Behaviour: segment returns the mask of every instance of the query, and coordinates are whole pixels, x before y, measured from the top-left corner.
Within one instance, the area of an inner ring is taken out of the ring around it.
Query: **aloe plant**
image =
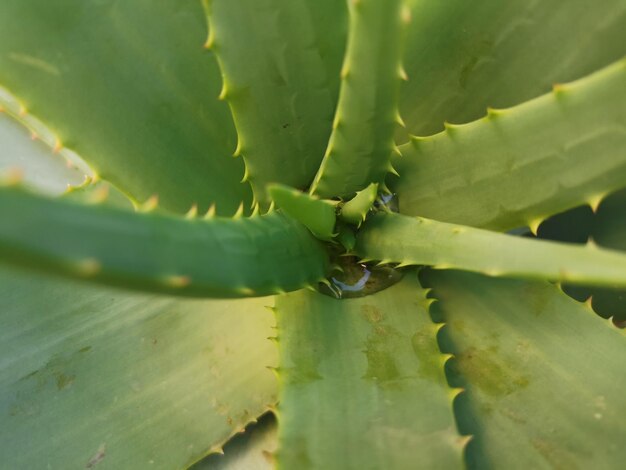
[[[0,5],[0,154],[3,169],[0,191],[0,451],[2,468],[186,468],[221,449],[228,440],[268,411],[278,416],[278,448],[270,461],[280,468],[620,468],[625,459],[624,334],[617,326],[625,318],[619,302],[626,282],[623,191],[626,186],[626,14],[623,1],[433,0],[132,0],[4,0]],[[604,300],[598,316],[588,295],[597,293]],[[27,148],[19,138],[23,131],[34,139]]]

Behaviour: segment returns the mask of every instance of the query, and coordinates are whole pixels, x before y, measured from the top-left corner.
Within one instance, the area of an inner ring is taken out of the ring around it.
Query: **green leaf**
[[[270,470],[274,469],[272,455],[277,445],[277,422],[273,413],[267,413],[254,423],[247,427],[244,433],[233,437],[223,448],[224,454],[213,454],[189,468],[189,470]]]
[[[23,175],[24,181],[29,187],[45,194],[57,195],[65,191],[68,184],[73,185],[79,184],[85,179],[84,172],[68,165],[69,161],[65,159],[62,155],[53,153],[49,144],[48,145],[39,138],[32,138],[38,136],[12,116],[0,105],[0,177],[10,171],[19,170]],[[0,88],[0,103],[4,92]]]
[[[337,233],[337,240],[345,249],[347,253],[351,253],[354,248],[356,243],[356,237],[354,228],[346,224],[339,223],[337,226],[338,235]]]
[[[325,277],[328,261],[324,248],[300,223],[277,212],[249,218],[186,218],[157,212],[137,213],[104,204],[90,205],[73,201],[49,199],[31,194],[16,188],[0,188],[0,218],[11,222],[0,224],[0,255],[4,261],[123,287],[191,296],[239,297],[258,296],[298,289],[316,282]]]
[[[89,204],[105,204],[126,209],[131,209],[134,207],[131,201],[122,193],[116,189],[109,183],[105,181],[95,181],[91,178],[87,177],[83,184],[70,187],[67,190],[62,196],[65,200]]]
[[[593,221],[593,225],[591,235],[599,245],[618,250],[626,251],[626,190],[621,190],[609,196],[602,201],[598,208]]]
[[[587,0],[543,0],[539,1],[517,0],[483,0],[476,2],[461,0],[411,0],[413,7],[413,22],[409,30],[404,64],[410,80],[402,87],[400,109],[409,132],[418,135],[431,135],[443,129],[443,122],[465,123],[481,118],[488,106],[496,108],[510,107],[546,93],[554,83],[568,82],[589,74],[626,55],[626,12],[623,0],[597,0],[591,6]]]
[[[356,254],[366,260],[380,260],[384,263],[399,263],[403,265],[429,265],[439,269],[458,269],[482,273],[491,276],[536,279],[545,279],[587,285],[626,287],[626,253],[602,249],[594,245],[580,246],[526,238],[463,226],[444,223],[422,218],[415,218],[394,214],[379,214],[368,220],[357,235]]]
[[[626,448],[619,444],[626,439],[626,412],[624,363],[626,359],[626,337],[608,322],[598,317],[587,307],[567,297],[551,284],[492,279],[469,273],[436,270],[427,276],[447,325],[442,333],[447,335],[456,360],[451,361],[457,373],[462,375],[468,393],[460,396],[455,408],[462,432],[475,435],[466,453],[469,468],[524,468],[543,469],[566,468],[620,468],[626,458]]]
[[[626,251],[626,190],[622,190],[608,197],[602,201],[593,220],[593,226],[592,237],[598,245],[617,250]],[[621,322],[623,327],[626,320],[626,291],[614,289],[593,289],[590,293],[592,297],[591,304],[594,310],[604,317],[612,317],[614,321]]]
[[[110,181],[138,202],[158,193],[164,208],[183,213],[195,202],[204,211],[215,201],[219,213],[233,214],[242,200],[249,204],[251,195],[248,186],[239,183],[243,174],[243,162],[230,158],[236,143],[236,136],[227,105],[216,100],[221,82],[218,68],[202,47],[206,34],[206,25],[199,0],[130,1],[36,0],[6,0],[0,4],[0,83],[8,88],[20,100],[22,113],[26,112],[45,122],[61,146],[72,149],[88,162],[98,175]]]
[[[623,150],[626,145],[626,58],[573,84],[557,86],[552,93],[508,110],[490,111],[486,117],[468,125],[448,127],[446,131],[431,137],[416,139],[400,148],[405,158],[398,159],[399,172],[402,176],[395,187],[399,197],[400,211],[408,215],[419,215],[443,221],[494,229],[505,230],[527,225],[534,229],[546,217],[584,203],[596,206],[603,196],[624,186],[626,179],[626,154]]]
[[[315,197],[286,186],[277,184],[273,184],[268,187],[268,191],[272,201],[288,215],[297,220],[304,225],[318,238],[322,240],[331,240],[335,235],[334,231],[336,219],[335,209],[335,205],[329,201],[325,200],[321,200]]]
[[[302,291],[277,297],[278,341],[281,359],[279,374],[281,393],[279,409],[279,447],[277,458],[279,468],[340,469],[411,468],[418,462],[422,468],[461,468],[463,443],[455,431],[451,402],[454,393],[448,387],[443,371],[446,358],[439,353],[436,337],[439,326],[432,323],[427,310],[428,301],[413,272],[399,283],[374,295],[340,301],[311,291]]]
[[[349,2],[349,33],[347,49],[341,73],[342,79],[338,105],[333,123],[333,130],[320,168],[311,187],[311,193],[325,198],[338,197],[350,197],[373,181],[382,183],[387,171],[395,172],[390,163],[391,153],[397,150],[393,138],[396,125],[400,120],[397,101],[400,81],[405,75],[401,61],[404,31],[409,20],[405,0],[360,0]]]
[[[183,468],[212,451],[218,451],[227,438],[241,429],[275,402],[276,380],[267,368],[276,364],[276,350],[266,338],[272,333],[273,316],[262,307],[272,301],[267,298],[211,301],[183,300],[132,293],[43,277],[32,273],[2,268],[0,272],[0,324],[0,447],[3,467],[16,469],[69,468],[123,469],[128,468]]]
[[[229,103],[239,135],[239,141],[235,155],[243,155],[246,166],[246,178],[252,185],[255,196],[261,203],[267,203],[266,184],[281,183],[301,189],[308,187],[321,161],[331,130],[332,119],[335,107],[343,47],[343,24],[345,3],[336,0],[241,0],[204,0],[211,31],[206,46],[215,52],[224,78],[224,83],[220,97]]]
[[[369,211],[372,207],[376,199],[378,192],[378,183],[372,183],[362,191],[358,191],[355,197],[345,203],[341,208],[339,217],[346,222],[356,225],[360,225],[365,219]]]
[[[584,244],[590,238],[600,246],[626,252],[626,190],[622,190],[608,196],[602,201],[595,213],[587,206],[577,208],[552,217],[540,225],[538,232],[538,238]],[[618,323],[626,320],[626,290],[614,288],[595,288],[587,286],[571,286],[565,283],[562,288],[567,294],[580,301],[589,300],[594,310],[604,318],[612,318]]]

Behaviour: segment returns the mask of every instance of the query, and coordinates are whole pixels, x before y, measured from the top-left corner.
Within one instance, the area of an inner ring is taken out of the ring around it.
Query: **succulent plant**
[[[278,416],[278,446],[271,462],[284,469],[455,468],[620,468],[626,459],[625,340],[623,294],[626,283],[626,143],[626,15],[623,0],[478,0],[125,0],[3,0],[0,5],[0,152],[3,169],[0,204],[0,467],[9,469],[70,468],[186,468],[221,449],[228,440],[269,411]],[[27,131],[34,141],[25,152],[13,141]]]

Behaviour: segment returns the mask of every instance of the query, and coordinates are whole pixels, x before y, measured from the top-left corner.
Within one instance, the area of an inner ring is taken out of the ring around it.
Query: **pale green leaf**
[[[539,227],[538,234],[539,238],[582,244],[590,238],[600,246],[626,252],[626,190],[621,190],[609,196],[601,202],[595,214],[589,207],[580,207],[555,216],[547,220]],[[608,318],[613,317],[617,323],[626,321],[626,290],[614,288],[594,288],[587,286],[576,286],[565,284],[562,289],[569,295],[581,301],[589,299],[594,310],[603,317]]]
[[[0,187],[0,218],[12,222],[0,225],[0,255],[4,261],[122,287],[187,296],[210,297],[250,297],[300,289],[324,279],[328,266],[328,258],[324,248],[300,223],[277,212],[246,218],[193,218],[176,216],[156,211],[138,213],[106,204],[87,204],[70,200],[55,200],[35,195],[17,188]]]
[[[452,413],[452,392],[448,387],[443,371],[444,357],[439,352],[436,337],[438,326],[431,322],[426,306],[425,291],[420,288],[414,271],[399,283],[374,295],[354,299],[338,300],[315,292],[303,291],[277,297],[278,342],[281,356],[279,375],[281,390],[279,410],[279,447],[277,458],[278,468],[343,469],[413,468],[417,465],[424,468],[462,468],[462,441],[456,433]]]
[[[626,458],[626,449],[622,444],[626,438],[626,403],[624,399],[626,348],[626,337],[608,322],[597,316],[584,305],[572,300],[550,284],[492,279],[473,274],[449,271],[429,272],[427,278],[447,326],[444,330],[456,359],[452,361],[455,370],[464,380],[467,390],[455,407],[462,432],[474,435],[466,453],[470,469],[536,469],[575,468],[620,469]]]
[[[378,183],[373,183],[361,191],[358,191],[355,197],[343,204],[339,216],[345,222],[356,225],[360,225],[365,219],[368,213],[372,207],[376,199],[378,192]]]
[[[8,88],[19,100],[19,113],[34,116],[44,122],[54,134],[59,145],[73,150],[89,163],[95,172],[141,202],[157,192],[165,208],[184,213],[194,202],[204,211],[215,201],[219,213],[233,214],[242,200],[250,202],[250,187],[239,183],[243,175],[243,162],[230,158],[236,144],[234,126],[227,106],[217,100],[221,81],[218,68],[209,54],[202,47],[206,37],[206,24],[199,0],[133,0],[129,1],[37,0],[3,0],[0,5],[0,84]]]
[[[215,53],[221,68],[224,82],[220,97],[229,103],[239,135],[239,140],[235,154],[243,156],[246,166],[246,178],[252,185],[256,197],[265,207],[268,201],[265,189],[268,183],[281,183],[300,189],[307,189],[322,159],[331,130],[331,125],[336,103],[344,37],[345,2],[334,0],[204,0],[210,27],[210,35],[206,46]]]
[[[268,192],[273,202],[288,215],[297,220],[304,225],[318,238],[322,240],[331,240],[335,234],[335,224],[336,220],[335,205],[327,200],[321,200],[315,197],[286,186],[277,184],[273,184],[268,187]]]
[[[4,269],[0,271],[0,449],[3,469],[64,469],[73,468],[124,469],[145,468],[166,469],[181,468],[216,450],[229,438],[275,402],[276,380],[267,368],[276,364],[275,348],[266,338],[272,334],[273,316],[263,307],[272,303],[270,298],[213,301],[177,300],[168,297],[142,295],[42,277],[31,273]]]
[[[626,3],[622,0],[597,0],[592,3],[586,0],[411,0],[414,20],[410,26],[405,63],[409,79],[402,89],[400,110],[409,132],[418,135],[430,135],[443,129],[443,122],[466,123],[482,117],[487,107],[501,108],[514,106],[548,92],[553,84],[575,80],[607,65],[626,54]]]
[[[277,446],[277,422],[273,413],[267,413],[256,422],[247,427],[244,433],[234,436],[223,448],[224,454],[211,454],[188,470],[273,470],[273,453]]]
[[[431,137],[417,139],[400,147],[404,156],[397,161],[401,177],[395,186],[399,199],[400,211],[408,215],[418,215],[443,221],[494,229],[505,230],[527,225],[535,229],[540,221],[551,215],[585,203],[595,206],[603,196],[624,186],[626,176],[626,58],[604,69],[576,82],[556,88],[552,93],[510,109],[490,112],[484,119],[462,126],[449,126],[446,131]]]
[[[134,209],[133,203],[124,194],[119,191],[108,182],[103,180],[94,181],[88,176],[83,183],[79,185],[68,187],[67,191],[61,196],[66,200],[89,204],[104,204],[125,209]]]
[[[5,113],[0,112],[0,177],[10,171],[19,170],[23,175],[24,183],[36,190],[46,194],[55,195],[64,192],[68,184],[75,185],[82,183],[85,177],[85,173],[74,167],[68,167],[67,162],[61,155],[57,155],[52,152],[51,148],[40,140],[32,140],[33,134],[23,125]]]
[[[457,269],[482,273],[490,276],[532,279],[546,279],[586,285],[626,287],[626,253],[603,249],[593,245],[583,246],[526,238],[463,226],[445,223],[417,217],[413,218],[395,214],[379,214],[368,220],[357,235],[355,253],[363,259],[378,260],[406,265],[428,265],[438,269]]]
[[[349,31],[347,48],[341,72],[342,80],[338,103],[333,123],[333,130],[321,165],[311,187],[311,193],[325,198],[338,197],[350,197],[373,182],[382,183],[388,171],[395,171],[391,166],[391,155],[396,149],[393,137],[396,126],[400,121],[398,111],[398,95],[400,82],[405,76],[402,64],[402,49],[406,28],[409,18],[405,0],[362,0],[347,2],[349,7]]]

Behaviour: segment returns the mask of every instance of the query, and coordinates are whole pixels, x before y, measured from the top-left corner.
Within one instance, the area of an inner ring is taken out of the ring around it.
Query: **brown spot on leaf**
[[[67,375],[61,372],[55,375],[56,379],[56,384],[57,388],[59,391],[64,389],[67,387],[71,386],[72,384],[75,380],[75,376],[73,375]]]
[[[436,343],[435,335],[432,331],[424,330],[420,330],[414,334],[411,340],[413,351],[418,360],[419,368],[418,372],[421,377],[440,381],[443,377],[443,368],[439,360],[440,354],[438,347]]]
[[[370,323],[375,324],[373,323],[378,323],[383,320],[383,315],[379,308],[369,305],[362,305],[361,308],[361,313],[366,320]]]
[[[485,393],[492,396],[505,396],[516,392],[528,386],[529,382],[529,378],[506,366],[499,358],[496,345],[486,348],[480,349],[472,347],[466,350],[457,356],[457,364],[462,373],[466,376],[469,382],[477,386]]]
[[[89,469],[94,467],[98,464],[105,458],[106,452],[106,444],[102,443],[104,444],[101,444],[98,450],[94,455],[88,462],[85,467]]]
[[[400,372],[396,363],[396,346],[404,339],[400,333],[392,327],[382,324],[377,323],[374,326],[365,343],[365,354],[367,358],[368,366],[364,378],[372,380],[381,385],[400,378]]]
[[[539,452],[551,467],[556,470],[576,470],[580,468],[577,463],[578,457],[574,455],[570,451],[559,444],[550,440],[543,438],[531,439],[531,443],[535,449]]]

